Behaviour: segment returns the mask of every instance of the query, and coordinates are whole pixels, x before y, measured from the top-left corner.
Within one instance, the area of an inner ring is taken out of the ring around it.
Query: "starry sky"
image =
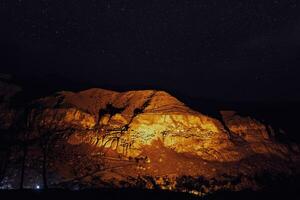
[[[78,88],[99,87],[118,90],[141,89],[161,89],[194,97],[227,101],[300,101],[300,2],[296,0],[194,0],[175,1],[163,0],[37,0],[0,0],[0,20],[1,24],[0,39],[1,72],[13,74],[26,84],[54,87],[58,85],[67,89]]]

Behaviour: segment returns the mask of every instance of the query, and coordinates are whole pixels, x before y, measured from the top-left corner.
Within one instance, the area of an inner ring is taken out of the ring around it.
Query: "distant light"
[[[40,186],[38,185],[36,185],[36,189],[40,189]]]

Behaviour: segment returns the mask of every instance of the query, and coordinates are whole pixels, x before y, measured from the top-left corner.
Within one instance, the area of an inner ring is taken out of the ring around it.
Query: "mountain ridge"
[[[18,162],[26,152],[26,164],[32,173],[25,175],[22,185],[30,188],[43,182],[51,187],[65,187],[73,189],[80,184],[80,188],[105,187],[109,184],[116,188],[132,187],[155,188],[190,192],[200,195],[223,189],[227,189],[235,191],[249,188],[253,189],[261,187],[255,180],[256,175],[266,172],[292,174],[298,173],[297,168],[299,161],[299,145],[292,143],[282,143],[276,139],[276,133],[269,124],[265,124],[253,118],[246,116],[242,116],[233,111],[219,111],[220,119],[193,110],[167,92],[154,90],[146,90],[119,92],[96,88],[77,92],[62,91],[55,94],[34,100],[31,104],[20,110],[15,109],[17,122],[11,123],[13,127],[18,127],[15,132],[15,140],[25,142],[27,151],[23,151],[12,145],[12,150],[13,157],[1,183],[2,187],[9,185],[13,188],[17,187],[18,178],[14,174],[19,173]],[[182,179],[201,186],[195,188],[182,183]],[[199,179],[213,182],[202,186]],[[36,166],[33,160],[40,160]],[[224,178],[226,183],[221,183]]]

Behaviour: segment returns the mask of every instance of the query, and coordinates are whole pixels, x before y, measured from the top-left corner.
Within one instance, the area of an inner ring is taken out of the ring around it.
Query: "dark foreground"
[[[293,188],[282,187],[284,188],[275,188],[266,190],[258,191],[252,191],[248,190],[237,192],[221,191],[204,197],[200,197],[185,193],[170,192],[164,191],[133,190],[115,190],[111,189],[107,190],[83,190],[79,191],[59,190],[4,190],[0,191],[0,199],[51,199],[53,200],[58,199],[69,199],[67,200],[76,199],[111,199],[122,200],[129,199],[133,200],[137,199],[141,200],[150,199],[160,200],[161,199],[173,199],[171,200],[178,199],[190,200],[194,199],[215,200],[221,200],[225,199],[236,200],[241,199],[245,200],[270,199],[270,200],[275,199],[298,199],[300,187],[295,184]]]
[[[45,190],[41,189],[31,190],[0,190],[0,200],[9,199],[9,200],[16,199],[46,199],[57,200],[61,199],[72,200],[76,199],[85,200],[109,199],[110,200],[124,200],[128,199],[133,200],[145,200],[149,199],[158,200],[162,199],[165,200],[191,200],[195,199],[212,200],[260,200],[258,199],[270,200],[285,199],[283,200],[295,199],[299,199],[300,193],[300,175],[290,177],[283,177],[279,180],[268,181],[267,187],[258,191],[246,190],[237,192],[229,191],[221,191],[201,197],[186,193],[165,191],[161,190],[126,189],[89,189],[73,191],[62,189],[51,189]]]

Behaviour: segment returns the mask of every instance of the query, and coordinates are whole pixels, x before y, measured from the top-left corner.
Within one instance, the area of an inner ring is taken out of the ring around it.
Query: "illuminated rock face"
[[[56,131],[60,131],[70,129],[74,130],[69,139],[69,144],[74,144],[87,143],[99,147],[109,148],[127,157],[136,157],[141,156],[144,148],[151,145],[157,141],[161,141],[164,147],[171,149],[178,153],[189,153],[207,161],[230,162],[238,161],[254,154],[260,154],[275,155],[287,160],[289,152],[287,147],[277,143],[270,138],[267,128],[264,124],[248,117],[241,117],[232,112],[222,112],[225,128],[219,120],[213,118],[192,110],[166,92],[149,90],[145,91],[132,91],[120,93],[101,89],[92,89],[78,93],[64,92],[58,93],[58,95],[41,99],[35,102],[40,109],[33,109],[30,114],[31,124],[40,129],[46,129]]]
[[[65,130],[69,128],[74,128],[79,130],[83,130],[92,129],[96,126],[96,121],[94,117],[88,113],[82,112],[74,108],[71,108],[67,109],[63,108],[53,109],[48,108],[46,109],[45,109],[41,112],[37,110],[34,109],[30,114],[30,116],[34,126],[45,129],[54,130],[58,131],[61,130]]]
[[[159,91],[138,91],[119,93],[103,90],[91,89],[93,90],[84,91],[77,94],[71,93],[63,93],[56,97],[49,97],[38,101],[38,104],[42,106],[41,110],[34,109],[31,114],[32,124],[41,128],[52,129],[57,131],[69,128],[74,128],[77,132],[76,140],[81,140],[78,134],[83,135],[80,132],[88,131],[92,138],[100,138],[98,142],[92,139],[87,142],[108,148],[113,147],[117,152],[129,157],[139,157],[145,146],[149,145],[158,140],[162,141],[165,146],[179,153],[183,153],[188,152],[199,156],[207,160],[212,160],[233,161],[239,159],[241,155],[226,149],[232,147],[225,130],[219,121],[191,110],[175,98],[165,92]],[[70,141],[74,141],[72,135]]]
[[[240,138],[246,143],[247,143],[253,153],[262,154],[273,154],[279,156],[283,158],[287,158],[289,154],[288,147],[282,144],[276,143],[272,137],[271,129],[268,132],[268,128],[270,128],[256,120],[249,117],[242,117],[238,115],[233,111],[227,112],[222,111],[222,115],[226,125],[229,129],[232,135]]]
[[[292,147],[276,142],[270,127],[250,117],[243,117],[232,111],[221,111],[222,119],[217,119],[192,110],[177,99],[166,92],[150,90],[140,91],[118,92],[100,89],[92,89],[76,93],[64,91],[35,101],[27,108],[25,128],[28,134],[27,139],[32,141],[33,147],[28,151],[33,160],[40,159],[33,156],[43,155],[38,148],[46,138],[53,136],[49,141],[49,155],[47,159],[49,166],[48,172],[57,176],[50,181],[59,182],[57,178],[64,183],[79,180],[84,184],[101,187],[103,183],[112,184],[116,187],[134,187],[141,184],[146,188],[158,188],[191,192],[197,194],[201,194],[221,189],[240,190],[246,188],[256,189],[257,185],[253,182],[252,178],[261,172],[267,171],[291,174],[292,170],[299,161],[299,149],[297,145]],[[202,180],[205,180],[203,184],[208,182],[209,186],[200,185],[197,189],[188,187],[186,183],[190,181],[192,186]],[[102,181],[94,183],[98,179]]]
[[[161,140],[165,147],[172,149],[179,153],[189,153],[197,155],[206,160],[231,161],[239,159],[233,152],[233,154],[226,149],[232,145],[228,138],[226,133],[220,123],[216,120],[200,114],[195,114],[171,113],[167,114],[145,113],[137,117],[132,123],[129,130],[129,138],[134,138],[135,143],[132,145],[133,149],[140,149],[145,145],[151,145],[152,142],[156,140]],[[134,152],[136,157],[139,152]]]

